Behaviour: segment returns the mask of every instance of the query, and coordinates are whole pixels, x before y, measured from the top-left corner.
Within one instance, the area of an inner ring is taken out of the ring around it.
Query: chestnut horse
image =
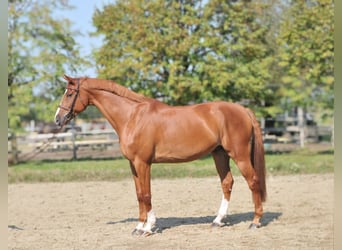
[[[55,123],[61,127],[66,124],[89,105],[95,105],[106,118],[118,134],[122,153],[129,161],[135,184],[137,198],[139,205],[139,223],[131,234],[138,235],[150,235],[155,224],[156,217],[152,209],[150,179],[151,164],[165,162],[170,163],[192,161],[208,154],[212,154],[220,180],[223,192],[221,204],[212,226],[223,226],[222,219],[227,213],[234,180],[230,170],[230,158],[232,158],[246,180],[251,191],[255,208],[254,218],[249,228],[258,228],[263,211],[262,203],[266,198],[266,192],[264,150],[261,130],[258,122],[252,111],[238,104],[220,101],[186,106],[170,106],[157,100],[140,95],[112,81],[93,78],[72,78],[64,75],[67,85],[66,90],[55,115]]]

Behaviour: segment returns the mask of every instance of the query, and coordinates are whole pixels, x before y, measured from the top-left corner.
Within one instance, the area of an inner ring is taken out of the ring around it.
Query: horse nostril
[[[56,125],[60,126],[60,119],[59,115],[56,115],[55,120]]]

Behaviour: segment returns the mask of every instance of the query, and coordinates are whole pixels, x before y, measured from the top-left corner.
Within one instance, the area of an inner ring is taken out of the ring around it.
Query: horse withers
[[[151,178],[151,163],[170,163],[192,161],[208,154],[212,154],[221,183],[223,195],[218,213],[212,224],[215,228],[223,225],[222,219],[226,216],[234,181],[230,168],[230,157],[235,162],[247,182],[252,194],[255,210],[253,220],[249,228],[259,228],[263,210],[262,202],[266,200],[266,193],[264,149],[261,130],[258,122],[252,111],[238,104],[220,101],[184,106],[170,106],[157,100],[136,93],[112,81],[93,78],[72,78],[65,75],[64,78],[67,82],[67,87],[56,112],[55,119],[56,124],[62,127],[78,114],[85,110],[88,105],[95,105],[106,118],[118,134],[122,153],[128,159],[134,180],[139,207],[139,222],[133,232],[134,235],[152,235],[156,220],[155,214],[152,209],[150,180]]]

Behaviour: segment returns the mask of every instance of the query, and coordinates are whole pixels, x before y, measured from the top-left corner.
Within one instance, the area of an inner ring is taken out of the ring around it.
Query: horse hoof
[[[213,222],[211,225],[212,228],[217,228],[225,226],[224,225],[224,223],[221,223]]]
[[[151,231],[145,231],[141,229],[134,229],[132,232],[132,236],[140,236],[147,237],[153,234],[153,232]]]
[[[142,236],[145,232],[143,230],[139,229],[134,229],[131,234],[133,235],[131,236]]]
[[[261,225],[259,224],[251,223],[249,227],[249,229],[256,229],[261,227]]]
[[[152,235],[154,233],[151,231],[144,231],[142,235],[143,237],[147,237]]]

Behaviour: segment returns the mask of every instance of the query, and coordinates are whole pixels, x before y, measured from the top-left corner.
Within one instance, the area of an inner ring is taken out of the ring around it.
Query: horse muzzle
[[[58,115],[60,114],[56,114],[55,119],[55,124],[61,128],[62,127],[65,125],[75,117],[75,116],[76,115],[71,112],[70,112],[63,116]]]

